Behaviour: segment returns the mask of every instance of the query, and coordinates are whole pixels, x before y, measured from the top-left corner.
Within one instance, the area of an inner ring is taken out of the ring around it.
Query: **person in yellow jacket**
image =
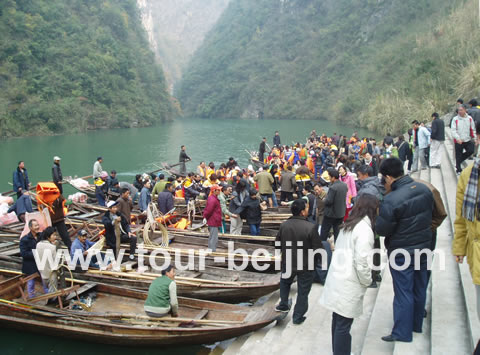
[[[476,158],[474,163],[463,170],[458,180],[456,196],[456,218],[454,224],[455,230],[452,251],[455,256],[458,263],[463,263],[466,256],[472,278],[475,285],[477,302],[477,315],[480,320],[480,219],[480,204],[478,192],[480,187],[479,178],[480,158]]]

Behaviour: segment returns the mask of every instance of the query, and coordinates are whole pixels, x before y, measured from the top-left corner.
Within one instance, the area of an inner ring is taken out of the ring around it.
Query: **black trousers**
[[[456,168],[457,172],[461,172],[462,171],[461,164],[474,153],[475,145],[473,141],[468,141],[470,142],[465,142],[461,144],[457,143],[455,143]]]
[[[59,190],[61,192],[59,193],[63,195],[63,187],[61,183],[55,183],[55,184]]]
[[[123,243],[127,243],[127,241],[130,245],[130,249],[129,251],[130,255],[134,255],[135,253],[137,242],[137,237],[126,235],[127,234],[122,234],[120,238],[120,242]],[[115,258],[117,258],[117,254],[116,247],[115,245],[111,245],[107,243],[107,246],[113,250]]]
[[[291,192],[281,191],[280,201],[283,202],[287,202],[292,201],[294,200],[293,196],[293,192]]]
[[[52,225],[56,230],[60,236],[63,242],[68,248],[70,251],[72,243],[66,226],[64,220],[61,221],[57,222],[52,224]]]
[[[335,241],[336,241],[339,233],[339,229],[341,225],[343,222],[343,218],[333,218],[325,216],[324,216],[322,224],[321,232],[320,236],[322,241],[324,241],[328,239],[329,233],[332,228],[333,228],[334,236]]]
[[[334,312],[333,311],[332,318],[332,330],[331,328],[332,336],[332,350],[334,355],[351,355],[351,344],[352,338],[350,332],[351,327],[354,319],[344,317]]]
[[[297,277],[297,288],[298,288],[296,301],[292,318],[294,322],[300,321],[307,311],[308,309],[308,296],[311,289],[314,277],[314,271],[294,271],[290,277],[285,279],[281,277],[280,284],[280,305],[288,307],[288,302],[291,286],[294,281],[295,277]]]

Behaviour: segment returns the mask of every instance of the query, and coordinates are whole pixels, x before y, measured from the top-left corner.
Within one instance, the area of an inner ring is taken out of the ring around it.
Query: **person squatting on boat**
[[[175,281],[175,269],[172,265],[168,265],[165,269],[162,270],[162,276],[155,279],[150,285],[147,298],[144,304],[144,310],[147,315],[151,317],[163,317],[169,314],[173,317],[178,317],[178,310],[177,287]]]

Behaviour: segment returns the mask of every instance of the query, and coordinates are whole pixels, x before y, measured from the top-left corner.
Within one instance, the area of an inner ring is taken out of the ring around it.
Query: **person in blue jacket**
[[[24,192],[29,190],[30,186],[30,183],[27,170],[25,167],[24,161],[20,161],[18,164],[17,168],[13,173],[13,189],[17,194],[17,198],[21,196]]]

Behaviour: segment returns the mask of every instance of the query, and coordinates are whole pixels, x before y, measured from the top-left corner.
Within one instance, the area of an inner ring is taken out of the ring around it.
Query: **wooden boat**
[[[179,297],[179,318],[170,317],[152,318],[144,315],[143,306],[147,293],[108,285],[91,283],[86,285],[74,284],[70,287],[57,292],[27,300],[23,297],[25,284],[28,278],[21,275],[9,278],[0,274],[0,324],[7,327],[46,334],[110,344],[120,344],[138,347],[145,346],[183,344],[209,344],[235,337],[257,330],[284,316],[277,313],[273,308],[241,306],[194,299]],[[92,291],[97,294],[90,306],[84,304],[78,299],[78,295],[87,294]],[[52,296],[59,300],[59,306],[49,305],[45,306],[39,304]],[[83,310],[74,310],[67,308],[75,303],[82,306]]]
[[[268,294],[278,289],[280,278],[279,274],[267,274],[255,272],[231,270],[206,265],[203,270],[176,270],[177,276],[177,292],[180,296],[232,303],[248,302]],[[102,271],[91,269],[87,272],[72,272],[73,279],[77,280],[108,284],[141,290],[147,290],[152,280],[159,276],[152,269],[140,274],[136,271],[122,272]],[[15,255],[10,253],[0,254],[0,267],[5,271],[20,273],[22,260],[18,255],[18,247]],[[66,272],[67,278],[71,275]]]
[[[259,153],[247,150],[246,151],[250,157],[250,161],[257,169],[259,168],[263,168],[263,162],[259,161],[258,156],[258,154]]]

